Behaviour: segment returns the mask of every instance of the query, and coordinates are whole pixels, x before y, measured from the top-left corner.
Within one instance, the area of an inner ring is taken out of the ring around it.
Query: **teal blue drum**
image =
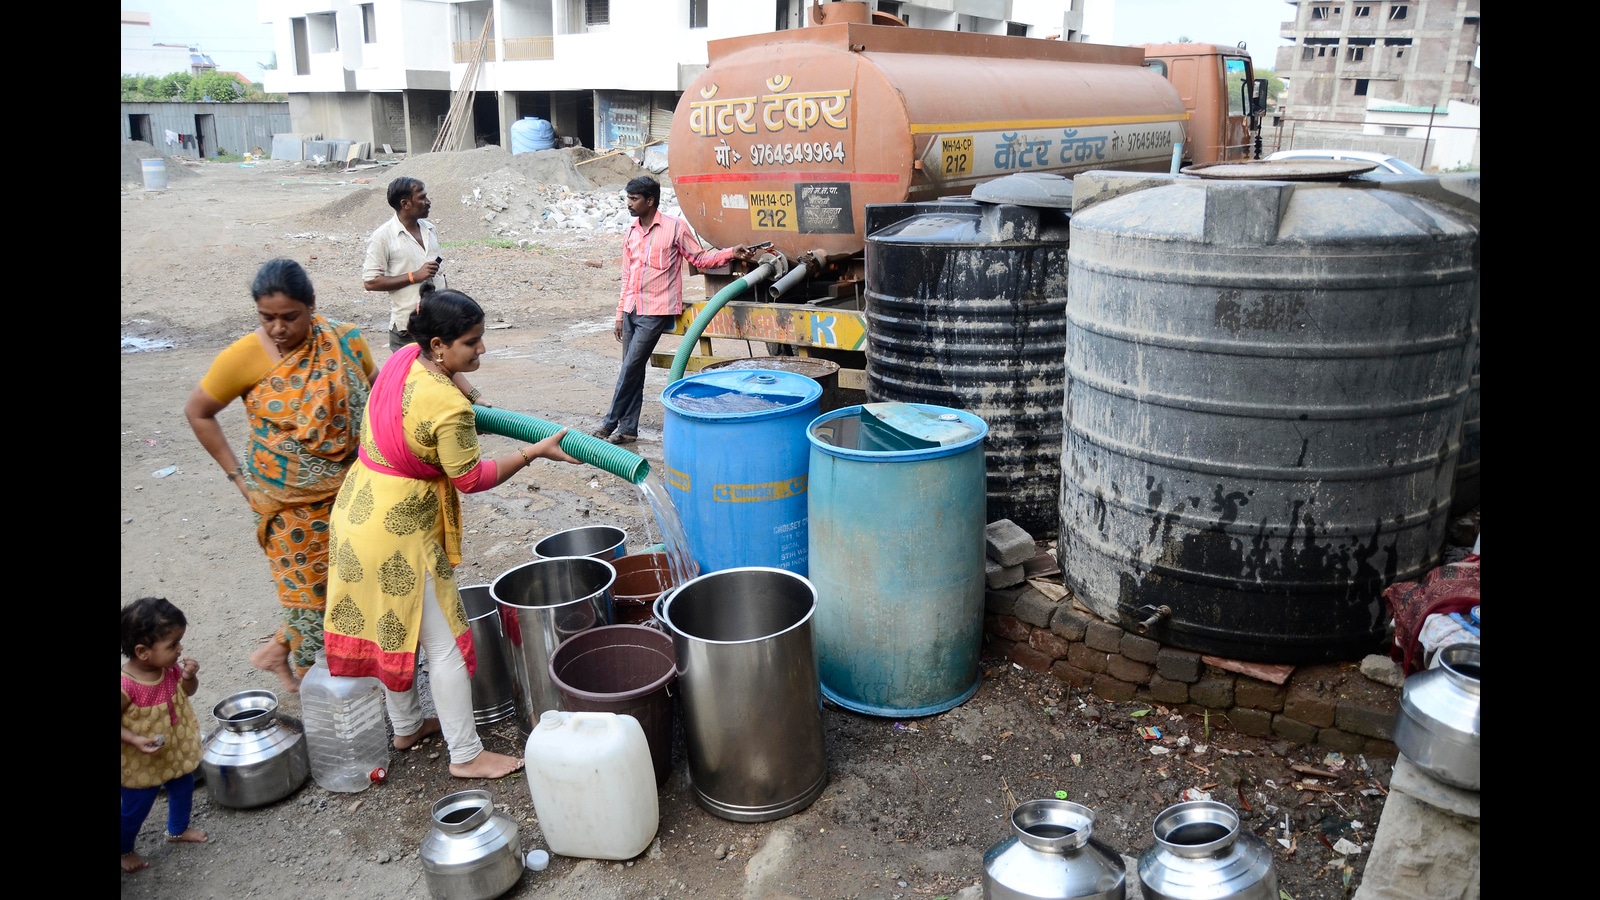
[[[839,706],[858,713],[889,717],[915,717],[947,711],[974,695],[979,685],[985,590],[986,483],[984,443],[990,429],[983,419],[966,411],[926,404],[872,403],[838,409],[810,423],[809,577],[819,596],[814,622],[822,694]]]
[[[807,574],[807,424],[818,414],[822,387],[806,375],[774,370],[728,370],[699,373],[674,382],[664,390],[663,464],[668,496],[678,511],[691,554],[701,573],[751,566],[780,568],[803,576]]]

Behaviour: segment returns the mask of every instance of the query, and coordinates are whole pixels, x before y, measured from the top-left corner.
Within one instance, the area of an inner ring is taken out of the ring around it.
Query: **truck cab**
[[[1252,59],[1244,49],[1194,43],[1143,44],[1147,66],[1163,75],[1177,90],[1189,114],[1182,164],[1191,165],[1260,158],[1260,128],[1266,101],[1266,81],[1254,77]]]

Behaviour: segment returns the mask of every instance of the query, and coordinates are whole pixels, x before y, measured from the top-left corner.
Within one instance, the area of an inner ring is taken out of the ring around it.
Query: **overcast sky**
[[[1274,68],[1277,48],[1288,44],[1277,36],[1282,22],[1294,20],[1295,7],[1284,0],[1116,0],[1112,38],[1105,42],[1123,45],[1176,41],[1180,37],[1187,37],[1194,42],[1233,46],[1244,40],[1257,67]],[[1089,15],[1096,0],[1090,0]],[[1091,40],[1101,41],[1091,32]]]
[[[1295,8],[1283,0],[1115,0],[1111,36],[1089,34],[1094,41],[1122,45],[1173,41],[1185,36],[1196,42],[1233,46],[1243,39],[1259,67],[1273,67],[1277,48],[1284,43],[1277,37],[1280,23],[1293,18]],[[195,45],[213,58],[221,69],[241,72],[259,81],[262,72],[258,64],[269,62],[273,50],[271,25],[258,22],[256,0],[123,0],[123,8],[152,14],[152,42]],[[1095,15],[1095,4],[1110,0],[1089,0],[1088,15]]]

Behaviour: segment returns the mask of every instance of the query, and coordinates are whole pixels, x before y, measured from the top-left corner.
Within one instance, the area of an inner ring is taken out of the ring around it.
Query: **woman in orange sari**
[[[291,259],[274,259],[262,265],[251,286],[260,326],[219,353],[185,405],[185,415],[200,442],[253,509],[258,542],[269,560],[282,610],[281,623],[272,640],[251,655],[252,665],[277,675],[286,691],[298,691],[299,676],[312,666],[323,643],[330,508],[359,449],[360,426],[374,368],[371,352],[357,328],[316,315],[314,289],[304,269]],[[235,399],[242,399],[250,428],[247,462],[242,466],[215,416]]]

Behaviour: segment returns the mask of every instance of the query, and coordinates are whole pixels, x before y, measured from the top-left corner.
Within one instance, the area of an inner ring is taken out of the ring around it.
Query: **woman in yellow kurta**
[[[325,640],[329,671],[336,676],[371,676],[383,681],[396,749],[405,750],[426,735],[442,731],[451,755],[450,773],[458,777],[501,777],[523,766],[520,759],[483,750],[475,725],[469,679],[475,663],[469,626],[453,571],[461,560],[461,513],[458,491],[474,492],[496,487],[537,458],[578,463],[558,446],[565,431],[496,458],[481,457],[472,405],[450,378],[459,373],[476,371],[484,351],[484,313],[475,300],[458,291],[439,291],[422,299],[406,327],[415,342],[392,354],[375,380],[362,426],[360,454],[334,504]],[[424,719],[415,686],[417,648],[425,650],[438,719]]]
[[[269,559],[283,616],[274,639],[251,655],[252,665],[276,673],[287,691],[298,690],[298,677],[312,666],[321,647],[328,553],[327,524],[332,501],[357,453],[360,420],[375,365],[361,332],[351,325],[330,321],[316,314],[314,289],[304,269],[292,260],[277,258],[262,265],[251,286],[260,326],[221,352],[188,400],[184,412],[201,444],[219,464],[253,510],[258,542]],[[215,416],[236,398],[242,400],[251,432],[246,464],[241,465]]]

